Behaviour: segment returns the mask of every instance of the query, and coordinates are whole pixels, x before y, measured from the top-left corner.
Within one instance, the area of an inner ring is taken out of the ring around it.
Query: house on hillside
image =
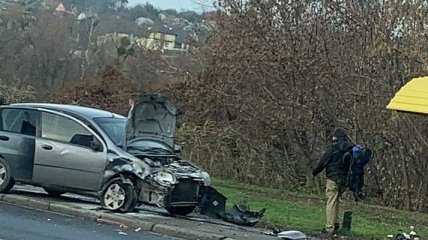
[[[172,50],[175,46],[176,36],[174,32],[171,30],[173,29],[164,25],[161,25],[154,28],[149,28],[149,32],[147,37],[142,37],[137,40],[137,42],[140,46],[155,50],[166,50],[164,49]]]
[[[181,28],[173,28],[172,31],[176,36],[175,46],[173,50],[177,51],[186,52],[187,52],[193,48],[189,42],[189,38],[190,40],[191,38],[197,40],[197,35],[194,33],[187,32]]]
[[[137,42],[139,46],[154,50],[160,50],[164,52],[168,51],[177,52],[186,52],[192,47],[186,44],[186,39],[188,35],[182,28],[178,28],[168,27],[166,25],[162,25],[150,29],[150,31],[146,37],[137,38]]]
[[[68,11],[65,6],[61,1],[55,8],[54,11],[54,15],[61,17],[62,17],[68,14],[71,14],[71,11]]]

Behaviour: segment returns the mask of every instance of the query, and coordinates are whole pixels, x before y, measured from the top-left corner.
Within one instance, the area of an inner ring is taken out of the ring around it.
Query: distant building
[[[61,1],[56,7],[54,10],[54,15],[56,15],[62,17],[67,14],[71,14],[71,12],[67,10],[63,3]]]
[[[148,49],[166,51],[172,51],[187,52],[192,47],[186,43],[186,38],[188,37],[188,33],[183,30],[184,29],[178,28],[174,28],[163,25],[156,27],[152,28],[146,37],[142,37],[137,39],[137,43],[139,46],[144,47]]]
[[[148,32],[142,36],[136,36],[132,34],[120,33],[111,33],[101,36],[97,36],[97,45],[99,46],[103,45],[108,47],[112,44],[109,44],[113,42],[119,43],[121,38],[126,37],[133,43],[140,47],[151,50],[157,50],[162,52],[168,55],[185,54],[192,49],[189,39],[196,39],[197,37],[195,32],[190,33],[185,31],[180,27],[170,27],[166,25],[158,25],[150,26],[144,25],[146,26],[142,28]],[[137,24],[143,25],[146,24],[151,25],[153,21],[148,18],[138,18]]]
[[[137,43],[141,46],[145,47],[149,49],[160,50],[171,50],[175,48],[176,35],[172,32],[172,28],[165,26],[162,25],[155,28],[154,29],[154,30],[149,33],[147,37],[143,37],[137,40]]]

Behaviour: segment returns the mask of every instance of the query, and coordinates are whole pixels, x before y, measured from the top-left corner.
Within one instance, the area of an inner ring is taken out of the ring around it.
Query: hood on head
[[[332,137],[336,137],[338,139],[342,139],[347,137],[347,134],[345,129],[341,128],[336,128],[331,135]]]

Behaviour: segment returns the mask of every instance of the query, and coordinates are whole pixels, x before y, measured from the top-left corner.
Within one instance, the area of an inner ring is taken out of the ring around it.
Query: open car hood
[[[143,93],[135,99],[133,107],[128,118],[126,129],[126,140],[127,146],[130,141],[143,138],[155,138],[166,143],[172,147],[174,143],[173,138],[175,133],[177,114],[177,108],[169,101],[165,95],[158,93]]]

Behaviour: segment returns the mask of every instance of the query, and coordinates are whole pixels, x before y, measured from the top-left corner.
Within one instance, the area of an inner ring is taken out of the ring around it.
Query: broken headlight
[[[157,183],[162,186],[171,187],[169,186],[173,185],[177,183],[176,177],[171,173],[166,171],[159,171],[152,174],[152,179]]]

